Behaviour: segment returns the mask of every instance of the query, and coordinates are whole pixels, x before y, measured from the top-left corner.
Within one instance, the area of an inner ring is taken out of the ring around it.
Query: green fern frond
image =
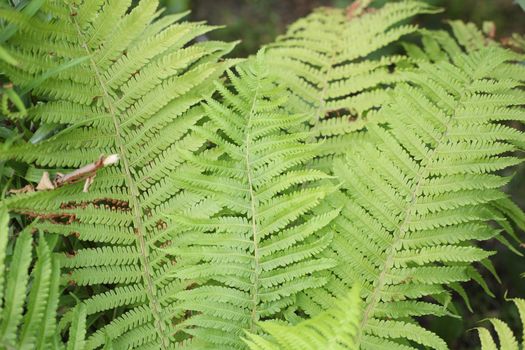
[[[69,339],[65,350],[81,350],[85,349],[86,341],[85,343],[86,329],[86,306],[81,302],[75,309],[72,318],[73,319],[69,333]]]
[[[491,318],[487,320],[491,323],[495,330],[499,339],[499,348],[496,344],[495,340],[488,329],[481,327],[477,328],[477,329],[481,343],[481,350],[516,350],[523,349],[525,338],[525,333],[522,334],[520,342],[506,323],[498,319]],[[512,300],[518,310],[522,325],[525,323],[525,300],[520,298],[515,298],[510,300]]]
[[[60,270],[58,260],[51,255],[50,249],[45,239],[41,235],[36,250],[36,258],[33,264],[31,227],[21,232],[16,239],[12,255],[6,257],[6,252],[8,248],[9,229],[8,224],[9,217],[5,208],[0,208],[0,328],[0,347],[4,349],[48,349],[57,342],[56,322],[56,313],[59,297],[59,280]]]
[[[476,247],[473,243],[499,236],[500,230],[489,225],[486,221],[496,219],[504,228],[509,227],[504,211],[493,209],[510,200],[499,188],[509,180],[494,173],[522,162],[512,154],[524,140],[523,133],[504,125],[499,121],[525,119],[523,83],[525,79],[525,68],[513,64],[517,57],[514,53],[491,45],[469,54],[461,53],[451,61],[421,62],[417,70],[404,73],[411,83],[398,84],[392,94],[392,102],[379,112],[390,122],[386,125],[369,125],[370,142],[351,150],[344,160],[335,161],[334,171],[342,183],[342,193],[331,198],[333,206],[344,208],[333,224],[336,231],[330,256],[340,260],[325,288],[306,292],[301,302],[304,309],[312,315],[331,306],[334,295],[341,295],[356,281],[363,281],[364,313],[356,343],[362,349],[385,347],[391,349],[412,348],[405,340],[435,349],[447,348],[443,340],[408,319],[425,314],[446,315],[451,289],[467,296],[459,283],[473,279],[485,287],[483,279],[476,269],[478,263],[484,263],[493,252]],[[521,222],[523,214],[514,206],[513,210]],[[510,71],[521,69],[521,75],[509,75]]]
[[[272,71],[293,93],[289,106],[292,110],[307,113],[313,136],[323,138],[334,137],[324,141],[322,152],[326,154],[339,153],[347,146],[342,136],[365,127],[368,120],[373,119],[374,111],[388,100],[387,88],[402,79],[401,75],[392,73],[393,67],[406,58],[401,56],[376,54],[382,49],[400,38],[417,30],[417,26],[403,23],[418,14],[435,12],[437,10],[422,2],[413,1],[389,2],[377,11],[365,11],[363,15],[353,16],[342,9],[322,8],[291,25],[287,33],[279,37],[275,43],[269,45],[267,59]]]
[[[30,20],[26,14],[0,8],[0,17],[17,27],[18,31],[5,43],[5,47],[19,63],[16,67],[2,64],[2,68],[17,87],[32,88],[33,97],[41,101],[27,109],[27,114],[13,114],[10,118],[59,124],[58,133],[36,144],[19,142],[0,152],[0,160],[14,159],[29,163],[42,172],[60,168],[69,173],[89,164],[96,166],[96,176],[91,186],[83,185],[87,177],[59,184],[59,178],[48,180],[47,190],[13,196],[5,201],[10,210],[37,218],[36,229],[71,237],[79,249],[59,258],[66,268],[61,280],[70,285],[90,286],[93,293],[83,300],[85,316],[92,320],[100,313],[112,310],[113,320],[99,330],[93,321],[84,344],[89,350],[110,342],[117,348],[145,348],[168,349],[189,336],[177,333],[172,324],[185,313],[176,307],[170,296],[187,287],[175,278],[166,275],[174,260],[162,248],[174,223],[163,214],[197,205],[202,199],[200,195],[184,192],[169,175],[183,169],[184,153],[199,150],[207,140],[190,131],[205,116],[200,102],[215,91],[212,83],[235,61],[220,61],[221,57],[232,49],[233,44],[210,41],[193,44],[193,39],[215,28],[202,23],[178,22],[183,15],[168,15],[158,19],[158,1],[146,0],[131,8],[131,1],[110,0],[58,1],[49,0],[42,5],[40,15]],[[76,62],[75,66],[48,77],[45,84],[33,86],[32,82],[69,62]],[[76,311],[71,311],[62,318],[61,328],[71,322]],[[100,166],[110,154],[113,163],[118,155],[119,163],[104,167]],[[114,253],[124,253],[117,259]]]
[[[246,342],[249,346],[251,350],[316,350],[320,349],[331,350],[357,350],[358,348],[355,342],[355,338],[358,332],[359,323],[362,315],[362,301],[360,297],[361,289],[355,285],[347,296],[338,300],[333,307],[311,319],[303,321],[294,326],[288,326],[275,321],[269,321],[261,323],[261,327],[270,337],[265,337],[258,335],[249,333]]]
[[[199,344],[199,348],[246,348],[240,338],[246,329],[257,333],[259,320],[285,318],[289,308],[293,309],[297,293],[323,285],[327,281],[319,272],[334,267],[334,260],[316,257],[331,243],[331,233],[320,236],[316,234],[338,214],[338,209],[313,214],[312,211],[333,188],[326,180],[328,176],[320,171],[304,169],[304,164],[315,157],[317,146],[306,142],[309,133],[290,132],[297,124],[305,121],[305,115],[290,115],[285,107],[287,93],[270,76],[262,53],[228,75],[233,87],[217,87],[225,102],[209,100],[206,105],[207,123],[195,128],[195,132],[211,141],[211,146],[200,155],[187,153],[188,167],[172,176],[184,187],[190,187],[209,199],[199,204],[198,208],[178,217],[177,221],[186,227],[187,233],[172,237],[173,245],[166,250],[178,257],[176,266],[170,272],[182,279],[188,279],[195,282],[193,288],[174,294],[174,298],[182,299],[181,307],[197,313],[183,323],[196,342],[205,341],[211,345]]]

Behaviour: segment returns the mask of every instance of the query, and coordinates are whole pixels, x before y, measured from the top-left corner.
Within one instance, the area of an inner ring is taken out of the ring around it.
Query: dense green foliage
[[[44,349],[57,348],[80,349],[84,340],[85,328],[85,312],[81,306],[72,316],[75,325],[71,329],[71,335],[67,344],[63,343],[56,331],[57,325],[56,317],[59,298],[60,265],[57,257],[52,255],[50,249],[50,245],[41,234],[38,243],[35,249],[36,255],[33,262],[33,239],[31,235],[32,227],[30,226],[23,230],[15,241],[8,242],[9,233],[8,214],[5,208],[0,208],[0,269],[2,273],[0,281],[0,307],[2,324],[0,328],[0,346],[4,349]],[[31,286],[28,296],[24,291]],[[12,254],[5,256],[10,249]]]
[[[520,255],[519,229],[525,229],[525,215],[502,189],[513,177],[506,174],[520,163],[525,137],[519,129],[525,118],[525,69],[520,36],[515,34],[510,50],[471,24],[451,21],[451,30],[430,31],[409,22],[412,17],[440,11],[424,2],[412,0],[386,3],[381,9],[368,8],[370,1],[355,1],[346,10],[322,8],[291,25],[287,32],[249,59],[223,59],[236,44],[201,39],[215,27],[183,20],[185,14],[160,15],[158,1],[85,0],[81,1],[37,0],[0,7],[0,65],[3,77],[0,156],[2,200],[0,204],[0,346],[5,348],[136,349],[447,349],[445,340],[418,322],[420,316],[461,316],[462,301],[475,311],[463,283],[475,282],[491,296],[488,280],[497,275],[486,242],[496,241]],[[493,321],[504,349],[514,349],[510,334],[501,321]],[[487,330],[479,329],[484,348],[495,348]]]

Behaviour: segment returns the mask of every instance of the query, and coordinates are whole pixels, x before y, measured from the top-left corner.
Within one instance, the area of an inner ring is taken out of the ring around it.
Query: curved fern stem
[[[247,216],[250,218],[252,231],[254,263],[254,273],[252,291],[252,306],[250,326],[250,331],[255,331],[256,322],[258,321],[258,315],[257,311],[259,296],[258,297],[259,289],[260,262],[258,224],[256,197],[254,189],[253,180],[251,153],[251,147],[252,139],[250,131],[252,127],[252,118],[253,118],[259,96],[259,90],[261,87],[259,80],[257,80],[256,87],[252,99],[250,110],[247,117],[248,118],[246,126],[248,131],[246,133],[245,142],[245,169],[247,178],[250,202],[251,213]],[[257,79],[260,79],[259,75]]]

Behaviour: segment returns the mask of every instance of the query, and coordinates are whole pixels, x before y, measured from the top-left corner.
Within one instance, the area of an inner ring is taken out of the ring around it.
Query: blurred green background
[[[211,24],[226,26],[222,29],[211,33],[207,38],[228,41],[242,40],[232,55],[236,57],[245,57],[256,52],[261,45],[271,42],[278,35],[284,32],[289,24],[320,6],[346,7],[350,4],[350,0],[213,0],[163,0],[168,13],[191,9],[190,20],[204,20]],[[465,286],[474,313],[470,312],[460,298],[456,296],[457,306],[466,317],[462,320],[450,317],[423,319],[423,323],[446,339],[451,349],[477,349],[479,343],[476,332],[472,329],[479,326],[481,320],[490,317],[498,317],[510,323],[514,331],[521,333],[521,325],[518,314],[510,302],[505,302],[505,297],[525,297],[525,282],[522,277],[525,267],[525,258],[516,254],[499,244],[491,242],[484,247],[499,251],[493,260],[501,279],[501,284],[485,270],[489,287],[495,293],[494,297],[487,296],[479,285],[472,283]],[[510,36],[514,32],[525,33],[525,12],[514,0],[426,0],[432,5],[443,8],[443,12],[438,15],[416,17],[415,22],[427,28],[444,28],[446,19],[459,19],[476,23],[480,27],[484,21],[493,21],[496,26],[496,36],[500,39]],[[525,167],[521,167],[507,190],[521,206],[525,209]],[[372,6],[380,6],[389,0],[375,0]],[[525,234],[521,231],[521,237],[525,242]]]
[[[232,41],[242,40],[233,54],[242,57],[255,52],[263,44],[270,42],[278,35],[285,31],[286,26],[298,18],[306,15],[313,9],[320,6],[330,6],[343,7],[348,6],[351,0],[161,0],[168,12],[178,12],[191,9],[190,19],[195,20],[205,20],[211,24],[227,26],[223,29],[209,34],[210,39],[216,39]],[[436,16],[422,16],[416,20],[420,23],[431,28],[442,27],[444,19],[461,19],[467,21],[472,21],[480,25],[483,21],[490,20],[495,22],[498,36],[507,36],[513,32],[525,32],[525,14],[513,0],[426,0],[432,5],[443,8],[444,12]],[[372,6],[380,6],[389,0],[375,0]]]

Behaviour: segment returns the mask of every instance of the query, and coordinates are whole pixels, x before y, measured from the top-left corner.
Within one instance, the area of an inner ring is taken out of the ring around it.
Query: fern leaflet
[[[481,350],[518,350],[523,348],[523,342],[525,338],[524,334],[522,334],[521,345],[508,325],[504,322],[495,318],[488,319],[494,328],[499,339],[499,343],[500,347],[497,346],[495,340],[488,329],[481,327],[477,328],[477,329],[481,343]],[[520,298],[514,298],[512,300],[518,310],[519,316],[523,325],[525,318],[525,300]]]

